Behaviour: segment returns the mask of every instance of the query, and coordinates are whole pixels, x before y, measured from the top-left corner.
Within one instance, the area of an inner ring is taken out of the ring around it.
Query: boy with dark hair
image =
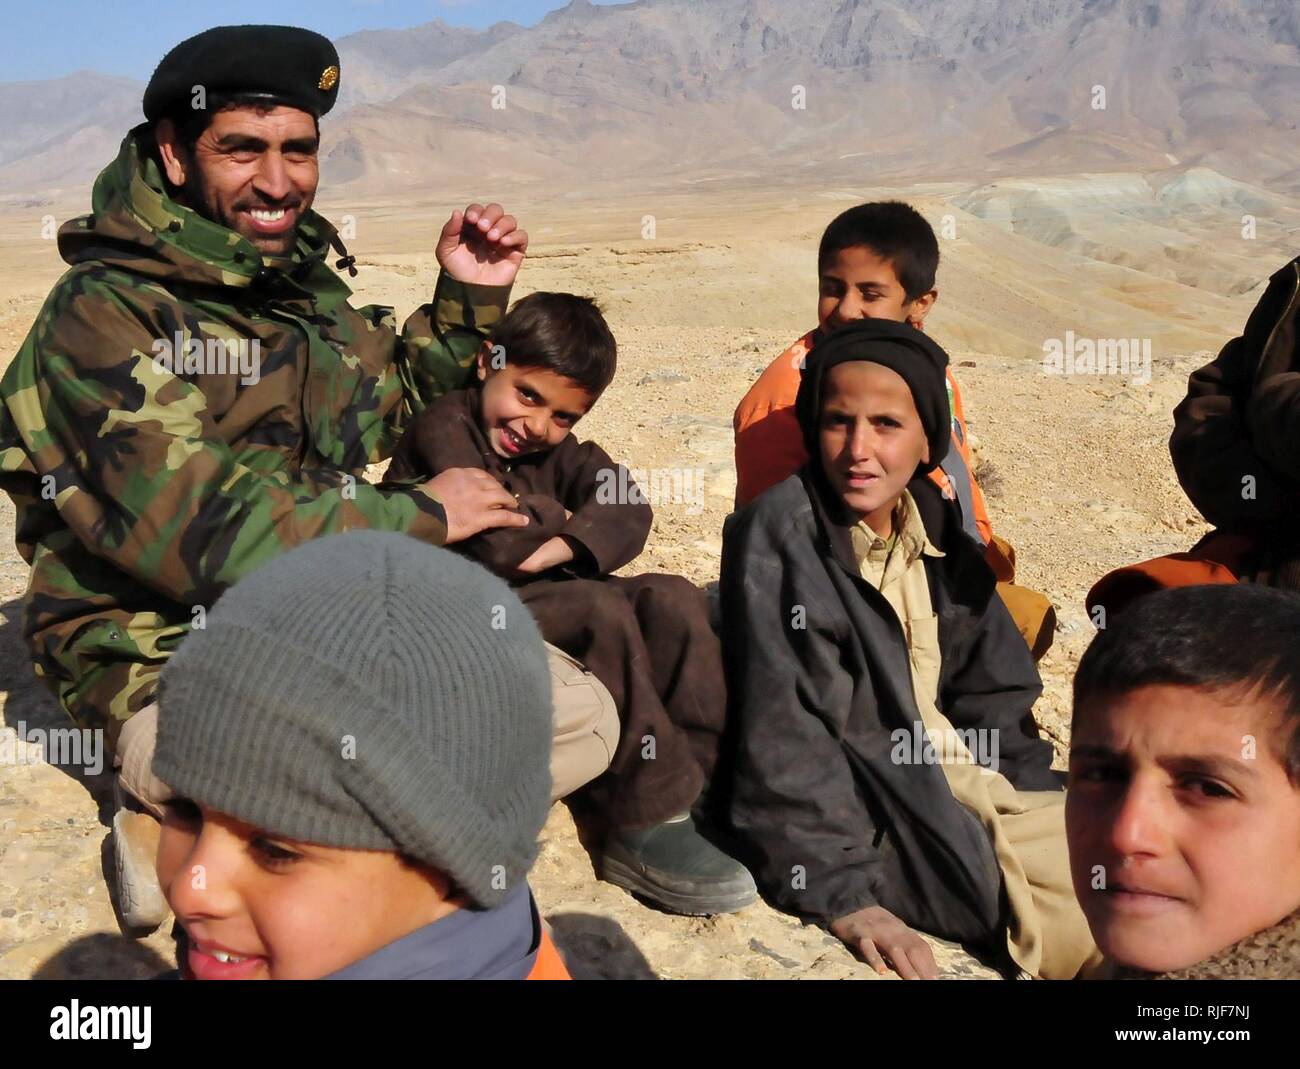
[[[657,574],[617,577],[610,574],[640,554],[652,524],[652,509],[633,479],[594,442],[579,442],[570,432],[614,377],[617,343],[593,301],[576,295],[540,292],[516,302],[478,354],[478,387],[451,393],[426,409],[401,440],[388,473],[389,480],[423,479],[449,468],[477,468],[514,494],[529,523],[503,538],[503,528],[466,541],[459,549],[513,583],[549,642],[580,660],[612,693],[623,728],[609,771],[585,790],[610,826],[601,863],[601,877],[675,912],[706,915],[737,910],[753,901],[757,892],[747,871],[701,836],[690,815],[714,768],[726,704],[720,646],[710,625],[706,595],[683,577]]]
[[[1300,602],[1295,594],[1247,584],[1186,586],[1143,596],[1098,634],[1081,661],[1074,682],[1074,708],[1066,816],[1074,887],[1100,950],[1125,976],[1157,975],[1169,978],[1300,978]]]
[[[860,204],[838,215],[823,232],[818,251],[818,327],[800,338],[767,368],[737,407],[734,418],[738,508],[799,469],[808,460],[793,409],[802,367],[816,342],[848,323],[863,319],[882,319],[909,324],[919,330],[937,300],[936,275],[940,257],[937,239],[928,222],[912,207],[897,200]],[[1036,659],[1052,645],[1056,612],[1044,594],[1014,584],[1015,549],[993,534],[980,488],[974,478],[960,389],[950,367],[946,375],[951,424],[951,443],[936,459],[930,476],[946,497],[956,502],[964,529],[983,549],[999,581],[999,591]]]
[[[809,463],[731,518],[724,533],[721,596],[730,711],[726,777],[718,782],[729,823],[755,860],[755,875],[774,905],[822,923],[882,972],[885,959],[905,978],[935,976],[933,955],[916,930],[981,947],[1005,969],[1047,978],[1073,978],[1094,960],[1095,951],[1071,889],[1065,847],[1060,780],[1050,769],[1052,747],[1039,737],[1031,709],[1042,688],[1032,658],[995,590],[995,575],[928,474],[951,438],[944,371],[948,355],[923,333],[887,320],[864,319],[821,339],[807,364],[795,406]]]

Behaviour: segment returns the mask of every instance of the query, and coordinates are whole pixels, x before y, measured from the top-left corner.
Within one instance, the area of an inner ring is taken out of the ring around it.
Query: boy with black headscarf
[[[1008,971],[1043,977],[1075,977],[1097,954],[1071,888],[1064,838],[1061,778],[1050,770],[1051,746],[1039,737],[1031,709],[1042,688],[1033,660],[996,592],[994,575],[950,505],[924,476],[943,455],[949,434],[944,350],[908,325],[866,319],[845,326],[814,348],[803,375],[796,407],[810,463],[734,516],[725,531],[722,565],[723,642],[731,703],[726,816],[754,859],[750,869],[775,905],[821,922],[883,972],[886,959],[904,978],[935,976],[933,955],[914,929],[981,947]]]

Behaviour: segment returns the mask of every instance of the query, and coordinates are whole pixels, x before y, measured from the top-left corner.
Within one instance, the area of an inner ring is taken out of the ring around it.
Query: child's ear
[[[921,458],[921,463],[929,465],[930,461],[930,443],[927,435],[923,443],[923,450]]]
[[[485,381],[488,376],[488,371],[492,354],[492,344],[487,340],[485,340],[479,350],[476,361],[476,370],[477,378],[481,381]]]
[[[937,300],[938,294],[937,289],[933,289],[920,296],[910,303],[907,310],[907,322],[916,328],[923,329],[923,322]]]

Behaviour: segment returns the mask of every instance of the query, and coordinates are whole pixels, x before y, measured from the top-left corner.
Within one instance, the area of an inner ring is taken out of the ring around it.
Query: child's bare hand
[[[558,536],[548,540],[517,566],[517,571],[522,574],[537,574],[553,567],[572,561],[574,557],[573,547],[564,539]]]
[[[922,937],[890,912],[878,906],[870,906],[835,920],[830,926],[830,931],[857,952],[879,973],[885,973],[890,965],[902,979],[935,979],[939,975],[931,948]]]
[[[470,468],[451,468],[423,483],[422,488],[442,504],[446,515],[447,532],[444,543],[448,545],[466,539],[487,529],[510,526],[524,526],[529,522],[528,517],[516,511],[517,499],[486,471]]]

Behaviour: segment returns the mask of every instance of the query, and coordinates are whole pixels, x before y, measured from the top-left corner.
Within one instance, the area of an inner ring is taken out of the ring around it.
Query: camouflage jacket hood
[[[266,257],[247,239],[171,199],[154,153],[154,142],[148,125],[133,128],[123,142],[117,158],[98,175],[92,190],[92,214],[72,220],[59,231],[58,252],[70,266],[85,262],[119,263],[137,276],[200,286],[246,288],[267,280],[277,271],[320,298],[346,299],[351,290],[331,271],[322,268],[332,245],[349,260],[334,227],[314,211],[307,211],[299,223],[297,245],[289,258]]]
[[[359,527],[401,531],[437,544],[446,534],[439,504],[416,487],[370,487],[365,468],[390,456],[404,428],[423,407],[466,381],[473,356],[505,306],[509,288],[469,285],[440,274],[431,302],[414,310],[399,333],[390,307],[349,305],[350,289],[326,263],[332,246],[343,254],[335,229],[315,212],[305,213],[290,257],[264,258],[250,241],[169,198],[146,127],[133,129],[93,187],[92,213],[62,226],[58,250],[71,266],[54,287],[0,384],[0,485],[16,502],[16,545],[33,570],[23,602],[23,630],[38,674],[79,724],[108,728],[111,745],[121,722],[154,699],[160,666],[221,592],[265,561],[311,538]],[[221,357],[228,349],[245,357],[239,369]]]

